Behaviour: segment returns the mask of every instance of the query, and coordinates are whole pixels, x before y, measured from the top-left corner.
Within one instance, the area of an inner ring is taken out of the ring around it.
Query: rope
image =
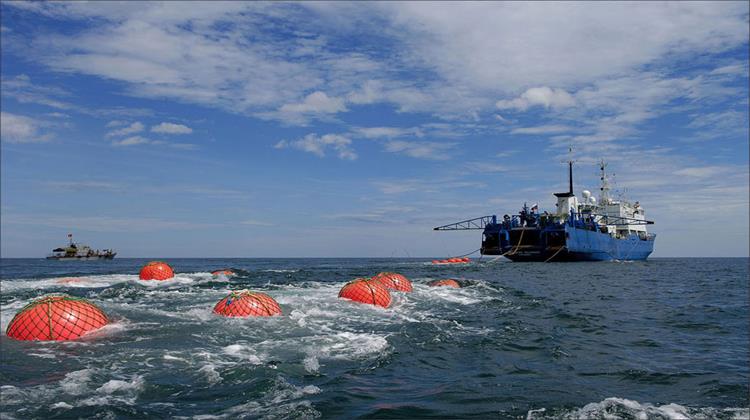
[[[452,257],[448,257],[451,258],[459,258],[468,256],[473,254],[481,250],[481,248],[475,250],[465,254]]]
[[[502,254],[487,262],[487,264],[493,263],[500,259],[502,257],[508,255],[514,255],[517,251],[520,246],[522,240],[525,232],[525,228],[519,237],[519,240],[515,247],[511,248],[512,249],[507,252]]]
[[[556,256],[564,249],[565,249],[565,246],[561,246],[551,257],[544,261],[546,263],[553,259]]]
[[[47,305],[47,312],[48,320],[49,334],[49,338],[50,340],[54,340],[53,334],[52,321],[52,309],[51,304],[52,306],[52,300],[50,299],[46,301]]]
[[[516,248],[513,248],[507,253],[501,255],[501,256],[510,255],[514,255],[518,250],[522,241],[526,229],[523,229],[518,242],[515,247]]]

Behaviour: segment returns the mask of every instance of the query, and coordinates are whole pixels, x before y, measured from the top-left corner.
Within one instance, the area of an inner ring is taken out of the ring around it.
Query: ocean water
[[[423,259],[167,259],[178,274],[173,281],[139,282],[137,272],[147,260],[129,259],[95,262],[69,262],[6,258],[2,262],[0,382],[0,417],[5,418],[391,418],[695,418],[747,419],[749,415],[748,259],[653,259],[646,262],[556,263],[513,263],[496,260],[461,266],[434,266]],[[100,331],[73,342],[19,342],[3,334],[15,313],[30,300],[54,291],[91,299],[106,311],[113,323]],[[355,277],[373,275],[381,271],[398,271],[414,281],[414,293],[395,293],[392,307],[384,309],[337,299],[339,288]],[[280,303],[284,316],[261,319],[227,319],[212,315],[213,305],[231,291],[246,288],[268,293]],[[463,283],[463,289],[430,288],[427,281],[451,277]],[[240,276],[213,278],[210,271],[230,267]]]

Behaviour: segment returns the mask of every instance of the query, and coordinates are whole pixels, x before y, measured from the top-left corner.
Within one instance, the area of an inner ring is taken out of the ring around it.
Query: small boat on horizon
[[[75,243],[72,238],[72,234],[68,234],[69,244],[65,247],[59,247],[52,250],[52,254],[48,255],[45,259],[56,260],[99,260],[104,259],[111,260],[118,254],[112,249],[106,249],[100,250],[91,248],[87,245],[83,244]]]

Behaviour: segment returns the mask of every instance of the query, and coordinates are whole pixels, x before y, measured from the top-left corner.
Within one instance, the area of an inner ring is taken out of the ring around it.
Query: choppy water
[[[49,292],[64,292],[94,300],[115,322],[101,331],[76,342],[21,342],[1,337],[0,412],[3,418],[89,417],[273,418],[432,417],[523,418],[748,418],[748,259],[664,259],[627,263],[480,263],[465,267],[433,266],[424,260],[384,259],[170,259],[178,277],[168,282],[138,282],[137,271],[146,260],[126,259],[98,262],[70,262],[6,259],[2,261],[1,325],[4,332],[15,312],[32,299]],[[400,271],[415,282],[413,294],[396,293],[392,308],[383,309],[336,299],[339,288],[349,280],[383,271]],[[268,319],[226,319],[211,315],[212,306],[231,290],[246,288],[263,291],[279,300],[285,315]],[[463,282],[464,289],[430,288],[424,284],[433,279],[451,277]],[[239,272],[239,277],[213,279],[209,272],[227,266]],[[73,283],[57,283],[67,277],[81,278]]]

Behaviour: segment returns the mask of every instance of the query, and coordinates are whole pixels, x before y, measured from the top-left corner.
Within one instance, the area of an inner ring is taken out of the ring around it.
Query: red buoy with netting
[[[358,278],[346,284],[340,291],[338,297],[353,300],[362,303],[375,305],[384,307],[388,307],[391,302],[391,295],[387,288],[380,282],[372,279]]]
[[[232,292],[215,305],[213,312],[219,315],[227,317],[273,316],[282,314],[281,309],[277,302],[271,297],[263,293],[253,292],[246,290]]]
[[[11,321],[6,331],[9,337],[19,340],[52,340],[59,341],[76,339],[109,323],[105,313],[98,307],[85,299],[72,297],[67,295],[56,295],[43,297],[32,302],[21,309]]]
[[[455,280],[451,279],[444,279],[440,280],[435,280],[428,283],[428,286],[439,287],[446,287],[461,288],[460,284]]]
[[[393,290],[407,292],[411,292],[413,289],[411,282],[404,276],[400,274],[391,272],[382,272],[373,277],[373,280],[377,281],[381,283],[387,288]]]
[[[167,263],[159,261],[151,261],[144,266],[141,270],[138,277],[142,280],[166,280],[174,277],[174,273],[173,270]]]
[[[212,272],[211,274],[215,277],[219,276],[220,275],[224,275],[228,277],[230,276],[234,276],[235,274],[232,270],[228,269],[225,269],[221,270],[217,270]]]

